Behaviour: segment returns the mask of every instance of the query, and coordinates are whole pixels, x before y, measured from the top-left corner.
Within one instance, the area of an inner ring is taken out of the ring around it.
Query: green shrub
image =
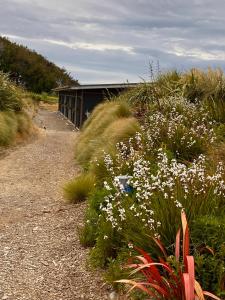
[[[100,267],[102,268],[108,265],[110,259],[116,258],[118,252],[122,245],[122,237],[118,231],[118,230],[112,228],[109,222],[105,222],[102,218],[98,218],[98,225],[101,230],[98,230],[98,234],[96,239],[96,243],[94,247],[92,249],[90,253],[90,261],[93,267]]]
[[[100,211],[100,205],[102,202],[107,193],[104,189],[96,189],[89,195],[88,200],[88,208],[86,212],[85,217],[84,226],[80,229],[79,234],[79,238],[82,245],[86,247],[93,246],[95,245],[96,240],[98,232],[98,219]]]
[[[89,173],[82,174],[66,184],[64,187],[64,195],[66,199],[70,202],[75,203],[81,202],[87,199],[88,195],[94,190],[95,186],[95,178],[93,174]]]
[[[225,296],[225,219],[224,215],[217,217],[211,215],[207,215],[194,220],[192,226],[192,242],[194,245],[196,260],[196,272],[197,276],[201,282],[204,289],[209,289],[215,293],[220,296]]]
[[[224,215],[220,216],[206,215],[195,219],[193,222],[192,237],[193,241],[196,245],[196,247],[199,246],[203,245],[208,246],[215,250],[219,250],[219,249],[224,242],[224,246],[225,244],[225,217]]]

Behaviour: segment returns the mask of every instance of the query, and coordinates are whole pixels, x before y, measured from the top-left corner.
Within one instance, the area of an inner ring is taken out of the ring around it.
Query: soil
[[[73,205],[65,203],[62,194],[63,184],[80,172],[74,161],[74,144],[78,135],[72,124],[67,121],[57,112],[41,109],[37,115],[35,121],[40,130],[38,138],[29,143],[11,150],[0,161],[0,211],[1,215],[0,224],[0,299],[17,300],[43,300],[108,299],[109,292],[103,284],[100,273],[91,271],[87,265],[88,249],[84,249],[79,242],[77,227],[81,226],[85,209],[85,203]]]

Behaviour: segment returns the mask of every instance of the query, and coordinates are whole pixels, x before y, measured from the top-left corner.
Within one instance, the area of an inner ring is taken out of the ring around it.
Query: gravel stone
[[[57,300],[92,299],[101,300],[108,299],[109,293],[101,278],[101,274],[88,269],[86,260],[89,250],[83,248],[79,242],[77,229],[82,223],[86,204],[84,203],[74,205],[66,204],[62,196],[62,186],[80,171],[74,160],[74,144],[77,137],[77,133],[72,125],[66,121],[59,113],[41,110],[36,117],[36,123],[40,128],[40,133],[36,139],[28,144],[10,150],[6,156],[0,160],[0,211],[1,215],[0,224],[0,284],[1,290],[0,299],[25,300]]]

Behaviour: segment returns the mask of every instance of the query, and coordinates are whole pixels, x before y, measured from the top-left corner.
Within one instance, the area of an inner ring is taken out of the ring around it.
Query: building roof
[[[87,85],[71,86],[67,86],[55,88],[54,91],[61,91],[76,90],[80,90],[97,89],[121,89],[133,87],[138,85],[138,83],[121,83],[119,84],[93,84]]]

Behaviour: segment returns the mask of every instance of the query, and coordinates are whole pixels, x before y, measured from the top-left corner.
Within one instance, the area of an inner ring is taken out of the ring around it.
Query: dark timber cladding
[[[128,84],[113,84],[91,85],[83,85],[72,87],[62,87],[55,89],[59,94],[59,106],[58,108],[61,113],[73,123],[74,123],[76,127],[80,128],[85,120],[86,120],[88,116],[95,106],[101,102],[107,97],[113,95],[117,95],[124,90],[133,87],[137,85],[136,83],[130,83]]]

